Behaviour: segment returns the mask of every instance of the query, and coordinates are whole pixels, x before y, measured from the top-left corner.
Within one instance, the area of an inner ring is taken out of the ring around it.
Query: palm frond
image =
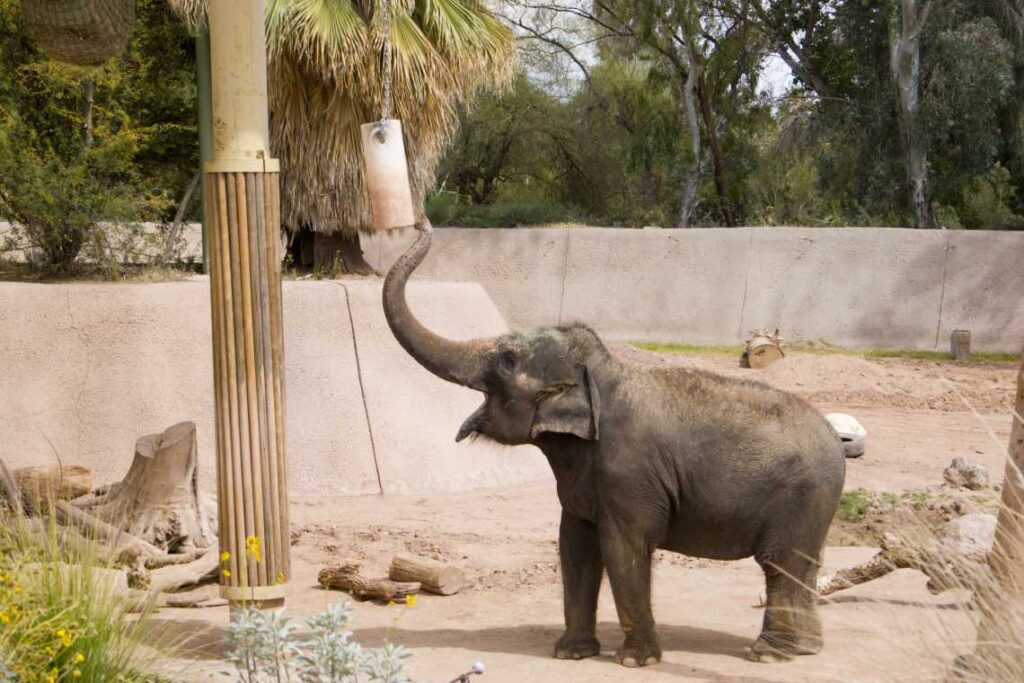
[[[384,42],[381,0],[267,0],[266,13],[272,151],[282,161],[282,220],[292,231],[306,226],[316,231],[353,233],[370,229],[370,210],[360,150],[360,125],[379,118],[383,94],[382,53]],[[477,0],[388,0],[389,13],[393,115],[402,120],[415,202],[421,202],[432,184],[438,156],[459,125],[454,107],[471,101],[482,89],[500,90],[510,85],[515,74],[513,33]],[[168,0],[182,18],[203,16],[206,0]]]

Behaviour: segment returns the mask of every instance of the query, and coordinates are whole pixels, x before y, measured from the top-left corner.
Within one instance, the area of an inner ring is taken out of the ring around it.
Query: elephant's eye
[[[505,372],[511,372],[515,369],[517,362],[517,357],[515,353],[509,350],[505,350],[499,353],[498,364],[500,369]]]

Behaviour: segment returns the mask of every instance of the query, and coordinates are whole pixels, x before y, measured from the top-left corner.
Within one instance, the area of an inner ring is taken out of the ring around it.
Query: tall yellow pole
[[[263,0],[219,0],[208,4],[213,105],[213,157],[203,166],[206,178],[216,411],[219,533],[222,554],[221,595],[232,602],[281,603],[289,576],[289,543],[284,426],[283,342],[281,305],[279,164],[270,157]]]

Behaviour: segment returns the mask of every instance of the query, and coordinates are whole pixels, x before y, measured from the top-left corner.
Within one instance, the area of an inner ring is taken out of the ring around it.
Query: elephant
[[[397,259],[384,280],[383,302],[386,319],[397,341],[422,366],[440,378],[483,393],[485,402],[459,427],[456,442],[472,435],[508,445],[533,444],[544,453],[553,472],[562,510],[558,543],[563,587],[565,631],[553,647],[556,658],[579,659],[599,654],[595,614],[603,575],[607,573],[624,639],[615,661],[630,668],[658,663],[662,658],[651,608],[651,566],[655,548],[718,561],[753,557],[765,574],[767,602],[761,631],[747,655],[755,661],[783,661],[822,650],[823,641],[814,588],[826,536],[844,486],[845,460],[841,441],[822,416],[801,398],[754,381],[727,378],[697,369],[631,364],[612,355],[593,329],[581,324],[569,324],[483,339],[452,341],[430,331],[412,314],[405,297],[406,281],[427,255],[434,234],[428,219],[418,220],[416,241]]]

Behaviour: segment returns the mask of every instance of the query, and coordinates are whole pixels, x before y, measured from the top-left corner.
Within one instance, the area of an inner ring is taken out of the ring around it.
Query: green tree
[[[542,195],[561,177],[560,169],[567,164],[571,165],[574,153],[572,127],[564,105],[532,84],[525,75],[519,74],[512,90],[507,93],[484,95],[474,106],[462,108],[458,133],[439,164],[437,177],[442,187],[450,187],[476,204],[492,202],[503,185],[539,186],[538,201],[544,201]]]
[[[113,225],[146,219],[165,220],[172,209],[172,199],[197,168],[194,118],[195,89],[191,84],[191,60],[184,48],[188,37],[160,1],[146,0],[139,5],[140,25],[123,53],[101,67],[83,68],[54,63],[37,52],[19,22],[19,13],[14,0],[0,0],[0,56],[6,68],[0,74],[0,213],[19,224],[14,246],[40,249],[48,269],[67,270],[84,247],[95,248],[94,257],[114,259]],[[111,228],[101,229],[100,222],[111,222]]]
[[[419,204],[433,184],[438,155],[457,127],[457,105],[471,102],[480,91],[504,86],[514,74],[512,34],[477,0],[418,0],[412,3],[376,0],[268,0],[266,7],[272,149],[282,162],[282,222],[294,233],[313,233],[326,248],[318,249],[323,267],[336,263],[336,253],[346,271],[371,272],[359,250],[359,232],[370,230],[370,209],[360,149],[360,125],[380,118],[384,75],[382,69],[383,26],[381,9],[388,6],[393,116],[402,119],[414,199]],[[204,0],[169,0],[180,15],[192,21],[203,15]]]

